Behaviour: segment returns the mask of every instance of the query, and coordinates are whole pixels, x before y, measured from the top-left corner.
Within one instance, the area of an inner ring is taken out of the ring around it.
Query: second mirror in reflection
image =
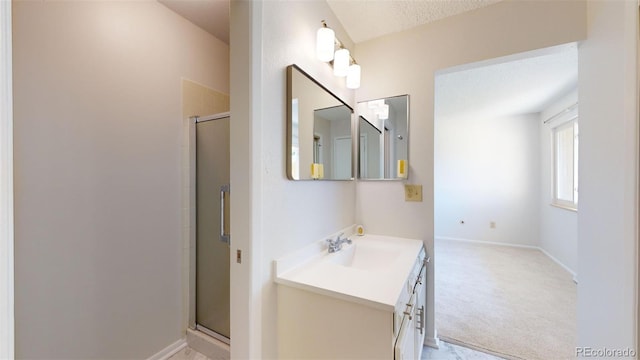
[[[361,179],[392,180],[406,178],[408,173],[408,141],[409,119],[409,95],[391,97],[361,102],[357,104],[359,136],[358,174]]]

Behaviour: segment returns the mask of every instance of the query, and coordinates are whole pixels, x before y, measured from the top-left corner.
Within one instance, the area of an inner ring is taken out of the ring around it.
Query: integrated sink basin
[[[373,271],[383,270],[394,264],[401,252],[388,244],[388,243],[372,241],[357,241],[352,244],[343,246],[342,250],[331,254],[328,254],[326,260],[333,264],[356,269]]]
[[[405,286],[406,280],[412,270],[417,255],[424,245],[421,240],[367,234],[363,236],[351,236],[352,244],[343,244],[341,250],[329,253],[324,239],[287,256],[275,261],[275,283],[366,305],[383,310],[393,311],[399,296]]]

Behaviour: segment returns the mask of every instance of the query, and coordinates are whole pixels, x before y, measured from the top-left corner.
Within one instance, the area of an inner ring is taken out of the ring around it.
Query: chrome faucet
[[[335,240],[330,239],[326,239],[326,240],[328,244],[328,252],[331,253],[336,252],[341,250],[342,246],[344,243],[351,244],[352,240],[348,238],[341,238],[344,234],[345,233],[340,233],[336,238]]]

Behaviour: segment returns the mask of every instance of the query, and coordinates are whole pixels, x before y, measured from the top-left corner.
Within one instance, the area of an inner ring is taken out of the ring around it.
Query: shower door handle
[[[230,245],[230,234],[225,231],[225,224],[226,220],[225,218],[226,198],[225,193],[230,193],[230,186],[231,185],[227,184],[220,187],[220,241]]]

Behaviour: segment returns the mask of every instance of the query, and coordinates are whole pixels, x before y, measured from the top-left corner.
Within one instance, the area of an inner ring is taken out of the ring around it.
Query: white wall
[[[562,123],[560,118],[544,125],[545,121],[578,101],[577,88],[559,98],[540,114],[538,123],[540,127],[540,179],[541,189],[539,201],[540,215],[540,247],[562,264],[575,275],[578,264],[578,230],[577,226],[578,212],[556,207],[551,205],[553,190],[553,159],[552,128]]]
[[[16,356],[22,358],[147,358],[184,336],[183,305],[181,221],[181,137],[182,131],[181,76],[225,93],[229,91],[228,46],[154,1],[110,2],[19,2],[14,2],[14,49],[16,284]]]
[[[636,298],[638,282],[637,275],[637,179],[638,163],[637,152],[638,130],[637,48],[638,6],[635,1],[621,1],[609,2],[593,1],[588,3],[588,39],[579,46],[579,124],[580,130],[578,244],[578,346],[590,346],[594,348],[634,348],[637,337],[637,310]]]
[[[459,115],[436,118],[434,126],[434,230],[436,238],[462,239],[520,245],[538,246],[539,241],[540,147],[538,114],[496,117]],[[495,228],[490,227],[490,222],[495,222]]]
[[[231,1],[231,71],[232,75],[231,110],[235,119],[231,127],[232,148],[231,186],[235,194],[231,199],[232,217],[231,230],[233,235],[232,254],[239,248],[246,255],[242,265],[232,262],[232,283],[249,284],[247,289],[232,289],[232,314],[231,335],[233,339],[232,358],[273,358],[277,355],[276,306],[276,286],[273,280],[272,261],[350,225],[355,222],[355,183],[351,181],[289,181],[286,177],[286,108],[285,93],[286,66],[295,63],[353,107],[353,91],[346,89],[344,81],[333,76],[331,67],[315,59],[315,35],[322,19],[335,30],[339,38],[353,49],[351,42],[342,30],[340,24],[324,1],[247,2],[243,1]]]
[[[362,68],[362,86],[357,92],[357,102],[398,94],[410,94],[410,169],[408,183],[423,184],[423,202],[404,202],[403,182],[357,182],[357,222],[363,224],[369,233],[387,234],[424,239],[428,253],[437,261],[437,254],[433,254],[434,215],[433,174],[434,143],[433,120],[434,79],[436,70],[575,41],[585,37],[586,4],[582,2],[505,1],[474,11],[465,13],[413,29],[358,44],[354,54]],[[428,312],[427,337],[434,337],[434,286],[433,277],[434,261],[430,265],[427,289]],[[398,54],[392,62],[380,53]]]

